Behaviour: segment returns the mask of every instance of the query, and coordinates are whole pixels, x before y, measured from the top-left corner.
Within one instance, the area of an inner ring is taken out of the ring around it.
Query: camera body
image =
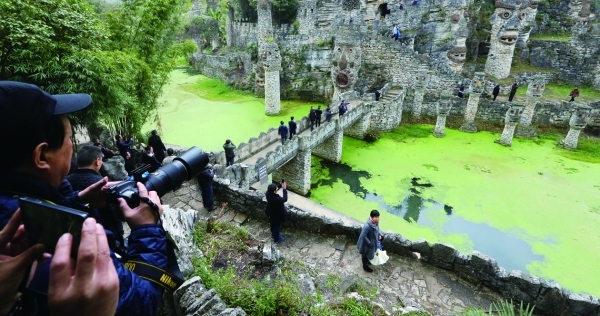
[[[278,190],[279,189],[283,188],[282,187],[282,184],[285,183],[285,179],[283,177],[280,182],[281,183],[277,183]]]
[[[181,154],[170,163],[161,167],[146,177],[140,177],[133,181],[124,181],[112,186],[106,191],[109,207],[116,218],[122,221],[124,219],[119,207],[118,198],[124,198],[130,208],[134,208],[138,206],[140,202],[139,192],[137,186],[136,181],[143,182],[148,191],[156,191],[160,197],[178,187],[185,181],[197,176],[208,164],[209,160],[207,154],[202,152],[200,148],[194,146]]]

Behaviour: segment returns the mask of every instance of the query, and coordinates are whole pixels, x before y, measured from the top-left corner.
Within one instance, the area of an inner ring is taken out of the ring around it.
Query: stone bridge
[[[369,94],[360,95],[355,90],[341,94],[331,105],[334,116],[330,122],[325,122],[323,117],[321,126],[310,132],[310,123],[307,116],[297,121],[297,127],[298,136],[282,145],[280,137],[277,133],[277,129],[272,128],[256,137],[251,138],[247,143],[241,143],[235,150],[236,162],[233,166],[225,167],[225,155],[223,151],[216,153],[214,159],[216,172],[219,177],[224,178],[245,188],[259,181],[258,169],[259,165],[266,164],[267,172],[275,179],[285,178],[289,189],[303,195],[309,191],[311,182],[311,154],[337,163],[341,160],[343,140],[343,135],[363,139],[369,130],[380,132],[390,131],[400,124],[402,113],[402,106],[405,94],[405,90],[392,90],[392,84],[388,83],[380,90],[382,94],[379,101],[375,101],[375,94]],[[341,100],[349,101],[348,112],[341,117],[335,113]]]

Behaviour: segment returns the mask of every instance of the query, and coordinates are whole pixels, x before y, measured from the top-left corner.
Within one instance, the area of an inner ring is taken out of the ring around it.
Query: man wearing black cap
[[[278,185],[273,183],[269,185],[266,194],[267,203],[266,213],[269,218],[271,231],[274,242],[279,243],[285,240],[280,234],[280,230],[281,224],[286,221],[286,211],[284,203],[287,202],[287,195],[286,184],[283,178],[280,185]],[[280,187],[283,191],[283,198],[277,193]]]
[[[4,227],[19,207],[19,196],[28,196],[46,200],[56,204],[89,212],[93,208],[106,207],[106,178],[81,191],[75,191],[64,197],[57,189],[69,171],[73,146],[71,140],[72,129],[67,114],[82,110],[91,104],[92,100],[88,94],[51,95],[33,85],[8,81],[0,81],[0,134],[5,135],[14,135],[14,137],[0,137],[0,148],[10,149],[11,155],[0,155],[0,229]],[[158,209],[158,214],[162,213],[162,207],[155,191],[148,192],[143,185],[138,183],[139,194],[144,202],[132,210],[123,199],[119,199],[120,207],[125,219],[132,229],[129,239],[129,245],[125,259],[139,261],[163,269],[167,269],[167,242],[164,230],[156,217],[153,207]],[[114,237],[112,231],[106,231],[111,249],[110,255],[119,278],[119,298],[117,314],[142,315],[155,315],[161,300],[163,289],[159,286],[126,269],[125,265],[118,260],[114,253]],[[47,292],[48,271],[49,259],[46,263],[38,265],[33,278],[22,295],[21,300],[24,314],[33,312],[26,309],[36,308],[39,315],[47,314],[47,297],[39,294]],[[80,283],[81,288],[69,290],[84,296],[86,283]]]

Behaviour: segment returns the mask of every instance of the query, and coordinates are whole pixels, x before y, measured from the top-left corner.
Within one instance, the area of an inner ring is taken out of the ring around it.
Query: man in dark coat
[[[131,151],[130,150],[130,146],[133,145],[133,139],[130,137],[128,141],[126,143],[123,138],[122,135],[117,135],[115,136],[116,140],[116,145],[119,151],[120,155],[124,158],[126,157],[126,153]]]
[[[499,94],[500,90],[500,84],[497,84],[493,89],[493,93],[492,91],[493,96],[493,100],[494,102]]]
[[[297,134],[297,125],[295,121],[293,115],[290,119],[289,123],[288,121],[289,131],[289,139],[291,140],[293,135]]]
[[[513,102],[512,101],[516,93],[518,86],[519,86],[517,82],[515,82],[511,87],[511,89],[508,100],[509,102]]]
[[[315,110],[316,123],[316,127],[319,127],[321,122],[321,119],[323,111],[321,110],[321,106],[319,105],[317,109],[318,110]]]
[[[149,138],[148,142],[148,146],[150,146],[153,148],[154,154],[157,160],[161,163],[162,163],[162,161],[165,157],[165,151],[167,150],[156,130],[154,130],[150,133],[152,134]]]
[[[378,247],[378,243],[383,239],[378,226],[380,214],[377,210],[372,210],[369,217],[363,227],[360,235],[358,241],[357,246],[358,250],[362,257],[363,269],[368,272],[373,272],[373,269],[369,265],[369,260],[373,259],[375,252]]]
[[[339,111],[338,113],[340,117],[344,115],[347,111],[348,110],[347,105],[350,103],[348,102],[344,102],[346,101],[342,100],[339,106]]]
[[[201,189],[201,193],[204,206],[208,212],[213,211],[214,207],[213,194],[214,172],[211,164],[208,164],[203,172],[200,173],[197,178],[199,185]]]
[[[230,166],[234,164],[235,151],[234,153],[234,151],[236,147],[237,146],[233,144],[230,139],[227,139],[224,145],[223,146],[225,152],[226,160],[226,166]]]
[[[131,175],[131,173],[135,168],[135,164],[130,153],[128,151],[124,160],[124,165],[126,172],[127,170],[128,175]]]
[[[151,146],[147,146],[146,148],[145,146],[145,153],[144,153],[142,158],[142,162],[146,164],[148,164],[152,167],[147,171],[151,173],[155,171],[162,166],[161,164],[156,158],[154,154],[153,149]]]
[[[279,243],[285,240],[280,234],[280,230],[281,224],[285,222],[287,213],[284,203],[287,202],[287,193],[286,184],[283,178],[281,184],[281,188],[283,191],[283,198],[278,194],[279,186],[273,183],[269,185],[266,193],[265,193],[268,205],[267,203],[266,213],[269,218],[270,226],[271,231],[274,242]]]
[[[285,125],[283,121],[280,121],[280,125],[278,129],[278,134],[280,135],[282,143],[283,146],[288,136],[288,129],[286,125]]]
[[[77,161],[78,169],[66,177],[73,189],[78,191],[83,190],[95,183],[96,183],[104,178],[98,173],[103,163],[102,159],[103,155],[101,149],[95,146],[84,146],[77,152]]]
[[[569,95],[571,98],[569,102],[574,102],[575,98],[578,97],[579,97],[580,93],[577,86],[575,86],[575,88],[571,91]]]
[[[379,101],[381,94],[380,90],[376,90],[375,93],[375,101]]]
[[[329,106],[328,105],[325,111],[325,114],[326,122],[330,122],[332,118],[333,114],[331,110],[331,107]]]
[[[463,98],[464,96],[465,87],[464,84],[461,84],[459,88],[458,95],[458,97]]]
[[[106,205],[106,197],[102,188],[108,183],[106,178],[82,191],[74,191],[65,197],[57,189],[67,175],[73,147],[71,142],[72,130],[67,114],[83,109],[93,102],[88,94],[50,95],[33,85],[16,82],[0,81],[0,134],[5,135],[14,134],[20,137],[0,137],[0,148],[10,148],[10,155],[0,155],[0,230],[4,228],[19,207],[19,196],[27,196],[46,200],[56,204],[84,211]],[[160,200],[154,191],[149,192],[142,184],[138,184],[139,195],[156,206],[156,213],[150,203],[144,201],[137,207],[132,209],[121,199],[120,208],[127,222],[132,229],[128,238],[129,244],[125,260],[137,260],[163,270],[168,268],[167,240],[165,232],[156,215],[162,213]],[[110,250],[110,258],[119,278],[117,315],[155,315],[162,300],[163,288],[131,271],[115,255],[114,233],[106,229],[106,237]],[[40,315],[47,314],[48,296],[44,295],[49,289],[48,283],[51,278],[47,268],[51,264],[49,260],[38,265],[28,291],[24,291],[20,298],[21,313],[25,315],[33,314],[32,308]],[[68,292],[86,293],[95,281],[81,281],[81,286],[73,285]],[[71,304],[76,303],[78,299],[72,299]]]
[[[310,127],[312,132],[313,130],[316,119],[316,113],[313,106],[311,106],[309,113]]]

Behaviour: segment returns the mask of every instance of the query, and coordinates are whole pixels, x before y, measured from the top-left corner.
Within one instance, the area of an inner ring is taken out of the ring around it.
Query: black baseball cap
[[[92,102],[91,96],[87,94],[66,94],[52,95],[32,84],[10,81],[0,81],[0,125],[6,124],[12,126],[24,124],[33,124],[47,120],[54,116],[72,113],[83,109],[89,106]]]

